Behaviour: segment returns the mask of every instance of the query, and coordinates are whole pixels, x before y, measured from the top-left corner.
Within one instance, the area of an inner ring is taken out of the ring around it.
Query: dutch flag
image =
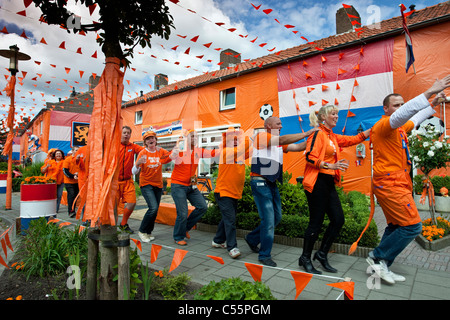
[[[406,53],[406,64],[405,62],[406,74],[408,71],[412,64],[415,72],[414,64],[415,58],[414,59],[412,40],[407,25],[406,17],[412,13],[414,11],[411,11],[405,14],[404,11],[406,11],[406,7],[402,4],[400,6],[402,16],[403,24],[403,28],[405,32]]]

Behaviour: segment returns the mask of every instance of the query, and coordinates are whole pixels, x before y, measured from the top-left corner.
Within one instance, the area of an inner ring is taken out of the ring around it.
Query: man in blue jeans
[[[277,181],[282,184],[283,166],[283,153],[290,152],[299,152],[305,150],[306,146],[306,142],[294,143],[307,137],[318,129],[316,127],[305,133],[291,134],[280,136],[279,134],[282,127],[281,119],[274,117],[266,118],[264,125],[265,131],[257,134],[254,141],[251,169],[251,188],[261,221],[260,225],[244,238],[252,251],[259,253],[258,260],[265,265],[276,267],[276,263],[271,259],[271,253],[274,236],[274,229],[281,219],[282,214],[281,207],[281,201]]]
[[[187,245],[185,238],[190,239],[189,231],[206,212],[207,208],[206,202],[202,194],[197,188],[197,174],[198,162],[200,158],[211,158],[216,156],[216,149],[208,150],[197,146],[198,138],[197,133],[193,130],[189,130],[177,143],[176,147],[173,149],[171,157],[175,163],[174,169],[171,176],[171,192],[176,208],[177,217],[175,223],[173,234],[174,239],[176,244],[183,246]],[[195,209],[188,215],[188,206],[187,199]],[[180,147],[180,141],[185,140],[182,147]]]

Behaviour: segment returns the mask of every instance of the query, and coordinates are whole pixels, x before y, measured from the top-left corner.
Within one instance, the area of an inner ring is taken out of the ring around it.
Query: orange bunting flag
[[[322,63],[326,62],[327,60],[327,58],[323,56],[321,58]]]
[[[308,63],[305,61],[303,61],[303,65],[304,67],[308,66]]]
[[[94,58],[97,58],[97,51],[95,51],[93,55],[90,57]]]
[[[60,221],[60,219],[57,219],[56,218],[48,220],[47,224],[54,223],[56,223]]]
[[[307,72],[305,75],[306,79],[311,79],[312,78],[311,75],[310,76]]]
[[[14,251],[9,238],[9,231],[10,230],[6,231],[5,238],[7,246],[9,247],[11,251]]]
[[[356,116],[353,112],[349,111],[348,110],[347,117],[355,117]]]
[[[300,272],[294,271],[290,272],[294,280],[296,289],[296,294],[295,299],[297,299],[300,294],[308,284],[311,279],[313,275],[309,273]]]
[[[190,52],[190,47],[183,53],[186,54],[188,55]]]
[[[161,245],[152,244],[151,251],[151,258],[150,262],[153,263],[156,261],[160,251],[162,247]]]
[[[316,89],[312,87],[307,87],[307,92],[309,93],[313,91],[314,90]]]
[[[348,299],[353,300],[354,298],[354,282],[348,281],[344,282],[340,282],[336,283],[328,284],[327,285],[343,290]]]
[[[198,34],[197,36],[196,36],[191,39],[190,40],[190,41],[195,42],[198,40],[199,36]]]
[[[325,85],[322,85],[322,91],[326,91],[329,87]]]
[[[357,101],[355,97],[354,96],[353,94],[350,101],[353,102]]]
[[[26,10],[22,10],[24,11],[20,11],[15,14],[21,15],[26,17]]]
[[[336,90],[339,90],[340,88],[339,84],[337,82],[336,86]]]
[[[326,106],[324,105],[328,104],[329,101],[322,99],[322,106]]]
[[[65,41],[61,42],[61,44],[59,46],[59,48],[63,49],[67,49],[65,47]]]
[[[259,6],[255,6],[252,2],[251,4],[256,10],[260,10],[258,9],[261,7],[261,3]]]
[[[355,78],[354,85],[355,86],[359,86],[359,84]]]
[[[347,72],[348,71],[338,68],[338,75],[340,75]]]
[[[130,238],[135,244],[140,251],[142,252],[142,246],[140,241],[136,239]]]
[[[354,67],[352,68],[358,71],[360,70],[360,65],[358,64]]]
[[[1,241],[2,248],[5,255],[6,260],[7,258],[7,249],[5,241],[6,240],[2,238]]]
[[[336,106],[340,104],[339,103],[336,97],[334,103]]]
[[[42,40],[41,38],[40,43],[48,45],[47,44],[47,42],[46,41],[42,36]]]
[[[310,107],[316,104],[316,102],[310,101],[309,100],[309,105]]]
[[[81,47],[79,47],[76,52],[76,53],[81,54],[82,54]]]
[[[344,8],[348,8],[346,9],[352,8],[352,6],[346,4],[342,4]]]
[[[65,227],[63,226],[68,226],[72,224],[71,222],[64,222],[60,224],[59,227],[60,228]]]
[[[65,70],[67,74],[69,73],[71,69],[67,67],[65,67]]]
[[[321,78],[326,78],[326,77],[323,71],[321,73]]]
[[[267,14],[269,14],[274,10],[270,9],[264,9],[263,12]]]
[[[245,265],[247,269],[251,275],[255,282],[261,282],[261,278],[263,269],[263,266],[249,263],[245,263]]]
[[[177,268],[184,258],[188,251],[180,249],[175,249],[175,252],[172,261],[171,266],[169,270],[169,274],[172,271]]]
[[[8,270],[9,268],[9,267],[4,260],[0,254],[0,264],[1,264],[7,268]]]
[[[209,255],[206,256],[212,259],[223,265],[224,263],[223,258],[215,256]]]
[[[82,78],[84,73],[84,71],[80,70],[79,69],[80,77],[81,78]]]

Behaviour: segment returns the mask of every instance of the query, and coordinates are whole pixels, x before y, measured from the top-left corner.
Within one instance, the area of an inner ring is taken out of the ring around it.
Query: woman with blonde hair
[[[310,114],[310,125],[320,129],[308,137],[305,153],[306,157],[306,163],[303,184],[308,203],[310,215],[310,220],[304,236],[303,252],[299,259],[299,265],[304,267],[306,272],[320,274],[321,272],[315,269],[311,261],[311,257],[313,246],[319,235],[326,213],[330,221],[329,225],[324,235],[319,249],[314,256],[314,260],[318,260],[326,271],[334,273],[338,271],[329,265],[327,255],[332,245],[344,223],[344,217],[341,204],[334,184],[340,184],[340,171],[345,171],[348,167],[348,161],[340,158],[340,148],[347,147],[360,143],[369,137],[370,129],[353,136],[346,136],[333,133],[332,129],[336,126],[338,119],[338,108],[333,105],[322,106],[319,111]]]

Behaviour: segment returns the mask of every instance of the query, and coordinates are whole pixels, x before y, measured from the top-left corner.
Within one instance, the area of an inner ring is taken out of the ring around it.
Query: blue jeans
[[[150,234],[153,230],[158,211],[162,193],[162,189],[151,185],[141,186],[140,188],[143,196],[147,204],[148,208],[142,220],[139,230],[140,232]]]
[[[61,200],[64,189],[64,183],[62,183],[57,185],[57,198],[56,213],[60,212],[59,211]]]
[[[273,244],[275,228],[280,221],[282,216],[281,207],[281,201],[278,187],[277,187],[276,183],[271,183],[267,181],[257,180],[252,179],[250,183],[254,200],[258,210],[259,215],[261,219],[260,225],[254,230],[246,236],[247,241],[254,246],[260,245],[259,255],[258,260],[265,260],[271,257],[271,251]]]
[[[219,193],[215,193],[214,195],[222,216],[222,218],[218,226],[216,234],[213,240],[216,243],[224,243],[226,240],[227,246],[227,250],[229,251],[236,247],[237,247],[236,234],[236,220],[237,206],[238,200],[234,198],[228,197],[221,197]]]
[[[402,226],[390,224],[386,227],[384,234],[378,246],[371,252],[369,254],[370,257],[384,260],[388,267],[393,263],[395,259],[409,244],[412,241],[421,233],[422,229],[422,223],[420,222],[414,225],[406,226]]]
[[[201,192],[196,188],[192,188],[192,186],[185,186],[180,184],[172,183],[171,186],[171,192],[176,208],[177,217],[175,223],[173,234],[174,241],[179,241],[183,240],[188,232],[207,211],[207,204]],[[188,206],[187,199],[195,208],[188,216]]]

